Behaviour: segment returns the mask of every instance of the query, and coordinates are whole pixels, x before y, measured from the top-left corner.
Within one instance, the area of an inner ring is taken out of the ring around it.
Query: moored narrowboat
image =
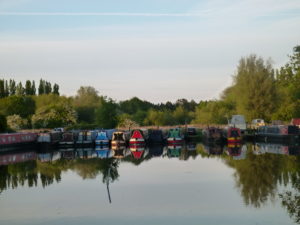
[[[167,139],[168,145],[182,145],[183,143],[183,139],[182,137],[180,128],[173,128],[169,130],[168,137]]]
[[[148,143],[151,145],[160,144],[164,144],[165,142],[165,138],[163,134],[162,130],[156,129],[151,129],[149,130],[148,131]]]
[[[113,150],[120,148],[125,148],[126,144],[126,141],[124,132],[118,131],[119,132],[114,132],[112,136],[111,146]]]
[[[131,138],[130,136],[129,144],[130,148],[144,148],[145,144],[145,139],[142,131],[140,130],[133,130],[131,133]]]
[[[60,141],[62,137],[62,132],[53,131],[51,132],[43,133],[39,133],[38,136],[37,140],[39,147],[40,150],[46,151],[50,148],[54,148],[58,146]]]
[[[194,127],[189,127],[186,129],[185,136],[185,140],[188,141],[196,141],[198,138],[198,140],[201,139],[201,135],[199,135],[196,128]]]
[[[97,136],[95,140],[95,143],[96,147],[99,146],[107,146],[109,145],[109,141],[106,131],[102,130],[104,131],[97,132]]]
[[[62,148],[70,148],[75,147],[75,140],[74,133],[72,132],[66,132],[62,134],[62,138],[59,142],[59,147]]]
[[[300,118],[294,118],[291,120],[291,124],[300,128]]]
[[[76,147],[93,147],[94,145],[95,132],[89,131],[80,131],[78,135],[76,143]]]
[[[230,144],[240,143],[242,140],[241,129],[236,127],[228,127],[228,128],[224,130],[224,134],[227,140],[227,143]]]
[[[270,125],[268,126],[263,126],[258,128],[255,134],[255,140],[259,142],[264,142],[283,143],[295,143],[299,142],[299,127],[298,127],[294,125]]]
[[[210,143],[222,144],[225,140],[223,133],[223,130],[219,128],[215,127],[208,127],[204,129],[203,128],[202,134],[203,132],[203,140],[204,142],[209,144]]]
[[[0,134],[0,151],[7,151],[12,150],[16,148],[20,147],[24,148],[24,146],[34,146],[36,143],[38,137],[37,133],[3,133],[5,134]]]

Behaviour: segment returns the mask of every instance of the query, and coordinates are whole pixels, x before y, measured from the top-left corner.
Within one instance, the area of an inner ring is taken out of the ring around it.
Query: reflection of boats
[[[22,152],[12,153],[8,154],[0,155],[0,166],[12,164],[29,161],[34,160],[36,160],[37,156],[35,152],[29,151],[31,152]]]
[[[208,127],[204,129],[203,128],[202,134],[203,132],[203,141],[207,143],[223,143],[224,141],[223,130],[219,128],[213,127]]]
[[[298,155],[300,151],[300,146],[291,146],[283,144],[267,143],[255,143],[253,146],[253,153],[258,155],[261,154],[269,153],[274,154],[287,154]]]
[[[195,142],[190,142],[186,143],[186,149],[189,151],[196,151],[196,149],[197,143]]]
[[[162,130],[155,129],[151,129],[149,130],[148,131],[148,141],[150,145],[155,144],[161,144],[165,142],[165,138],[164,138]]]
[[[112,157],[119,159],[121,159],[125,157],[126,155],[126,148],[124,147],[120,147],[122,148],[117,148],[112,150]]]
[[[158,157],[162,155],[163,153],[163,145],[150,145],[149,148],[149,156],[152,157]]]
[[[38,158],[40,162],[50,162],[58,160],[61,158],[61,153],[57,151],[55,152],[50,152],[40,153],[38,154]]]
[[[284,143],[295,143],[300,140],[299,139],[299,127],[292,125],[271,125],[267,126],[263,126],[258,128],[255,136],[255,140],[259,142],[263,142]]]
[[[143,135],[143,132],[140,130],[133,130],[131,134],[131,139],[130,137],[129,144],[130,148],[144,148],[145,144],[145,139]]]
[[[130,148],[131,152],[131,153],[135,159],[141,159],[145,151],[145,149],[143,148],[138,149],[134,149]]]
[[[168,145],[168,151],[167,153],[169,158],[175,157],[179,157],[181,153],[182,147],[182,145]]]
[[[109,141],[106,131],[99,131],[101,132],[97,132],[97,136],[95,140],[95,143],[96,147],[99,146],[107,146],[109,145]]]
[[[124,132],[120,132],[120,131],[118,132],[114,132],[112,136],[111,146],[113,150],[120,148],[125,148],[126,144],[126,141]]]
[[[60,150],[61,154],[61,158],[69,160],[74,159],[75,159],[76,155],[75,157],[75,150],[73,149],[62,149]]]
[[[76,156],[79,158],[85,159],[92,158],[94,157],[94,153],[93,155],[94,151],[93,148],[78,148],[80,149],[76,149]]]
[[[0,134],[0,151],[5,151],[10,150],[14,148],[20,147],[24,147],[26,145],[32,145],[36,143],[37,137],[38,137],[36,133],[9,133],[5,134]]]
[[[247,151],[247,147],[246,145],[242,145],[240,148],[240,154],[236,156],[234,155],[232,156],[234,160],[241,160],[246,159]]]
[[[108,147],[104,148],[105,147],[98,148],[96,147],[95,151],[97,155],[98,158],[111,158],[112,156],[112,152]]]
[[[67,148],[72,147],[70,148],[74,147],[75,143],[75,139],[74,134],[73,132],[67,132],[62,134],[62,138],[59,142],[59,147],[63,148],[64,147],[69,147]]]
[[[180,128],[171,128],[169,131],[167,141],[169,146],[170,144],[173,145],[181,144],[183,143],[183,139],[182,137]]]
[[[223,145],[211,144],[207,145],[204,145],[204,149],[207,154],[212,155],[221,155],[223,152]]]
[[[236,156],[234,157],[239,156],[241,155],[241,144],[237,144],[239,143],[235,144],[228,144],[227,147],[227,153],[231,156]]]

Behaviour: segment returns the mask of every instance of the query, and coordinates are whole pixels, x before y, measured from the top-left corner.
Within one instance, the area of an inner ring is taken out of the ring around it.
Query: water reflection
[[[197,157],[206,158],[219,158],[221,162],[233,169],[233,176],[236,187],[244,201],[245,205],[259,208],[279,198],[284,209],[286,209],[290,216],[295,222],[300,223],[300,165],[299,146],[291,146],[275,144],[257,143],[249,143],[241,145],[204,145],[201,143],[187,143],[183,145],[167,145],[169,146],[154,145],[147,147],[126,148],[122,146],[113,150],[103,146],[94,149],[90,148],[70,149],[61,149],[49,152],[38,152],[34,151],[18,152],[0,155],[0,191],[2,192],[8,189],[14,189],[20,186],[34,187],[40,182],[44,187],[61,182],[62,176],[62,172],[70,170],[74,171],[83,179],[89,178],[94,179],[101,174],[102,176],[102,182],[107,188],[108,201],[111,202],[113,195],[110,190],[110,185],[119,178],[119,167],[122,162],[129,162],[135,165],[139,165],[146,161],[160,157],[167,161],[170,158],[174,158],[180,161],[186,161],[196,159]]]

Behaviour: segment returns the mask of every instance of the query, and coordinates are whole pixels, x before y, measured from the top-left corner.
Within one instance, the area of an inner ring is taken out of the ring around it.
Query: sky
[[[282,66],[287,62],[294,46],[300,45],[300,0],[294,0],[143,0],[107,0],[0,0],[0,78],[8,79],[12,78],[18,81],[45,79],[60,85],[60,93],[68,96],[75,95],[80,86],[94,86],[101,95],[105,95],[118,101],[128,99],[135,96],[156,103],[176,100],[182,98],[198,101],[218,98],[224,89],[232,84],[232,75],[234,74],[240,58],[252,54],[256,54],[266,59],[271,58],[275,68]]]

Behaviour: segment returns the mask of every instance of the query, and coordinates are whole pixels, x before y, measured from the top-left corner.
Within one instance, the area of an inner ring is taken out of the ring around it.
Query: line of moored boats
[[[56,129],[50,132],[30,133],[14,133],[0,134],[0,150],[3,151],[20,146],[28,145],[32,144],[37,145],[42,149],[46,149],[50,147],[71,148],[92,147],[108,147],[113,150],[125,147],[129,147],[133,149],[137,149],[142,148],[146,145],[161,144],[176,148],[181,145],[186,141],[194,140],[195,141],[202,141],[208,144],[224,144],[235,145],[239,144],[244,140],[249,140],[259,142],[292,143],[300,143],[300,133],[299,126],[295,125],[261,125],[252,130],[246,129],[246,124],[242,115],[235,115],[229,124],[226,128],[212,127],[207,127],[201,130],[192,127],[164,129],[145,129],[123,130],[109,129],[69,131],[64,132],[62,129]]]

